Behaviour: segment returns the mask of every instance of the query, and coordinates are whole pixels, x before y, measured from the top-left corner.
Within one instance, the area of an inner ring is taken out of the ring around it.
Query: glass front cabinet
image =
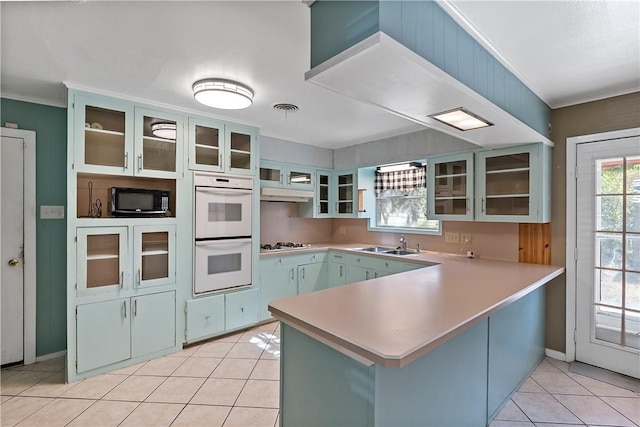
[[[357,180],[357,170],[350,170],[348,171],[338,171],[334,172],[334,185],[336,193],[334,217],[357,217],[357,197],[358,193]]]
[[[262,161],[260,164],[259,178],[260,176],[260,185],[264,187],[284,187],[313,190],[315,182],[315,174],[313,168],[299,165],[294,165],[268,161]]]
[[[474,173],[474,153],[463,153],[451,155],[433,157],[428,159],[428,178],[429,188],[427,192],[427,214],[430,219],[449,220],[460,220],[469,221],[474,219],[473,205],[474,195],[473,189]]]
[[[74,121],[74,167],[77,172],[86,172],[103,174],[171,178],[177,178],[182,172],[183,125],[182,116],[135,107],[128,102],[95,96],[76,94],[73,101]]]
[[[77,232],[77,293],[78,297],[98,295],[117,295],[124,291],[152,286],[175,284],[175,225],[135,225],[137,226],[78,227]]]
[[[548,222],[550,218],[550,186],[551,164],[551,147],[543,144],[530,145],[497,150],[477,152],[476,206],[476,220],[483,221],[526,222]]]
[[[237,174],[254,174],[256,160],[255,155],[255,147],[257,139],[256,129],[251,127],[226,123],[215,119],[196,117],[190,117],[188,125],[189,145],[189,169],[218,172],[227,172]]]

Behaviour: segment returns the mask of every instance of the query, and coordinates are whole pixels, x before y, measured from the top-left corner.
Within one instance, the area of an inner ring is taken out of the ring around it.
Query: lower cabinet
[[[276,299],[297,295],[298,291],[298,281],[297,260],[286,257],[267,257],[260,259],[261,295],[260,299],[261,301],[259,313],[258,313],[260,320],[265,320],[271,317],[268,308],[269,302]]]
[[[80,373],[129,359],[152,353],[175,346],[175,291],[160,293],[128,298],[78,305],[76,309],[77,349],[77,372]]]
[[[255,288],[231,293],[209,296],[187,301],[186,306],[186,323],[185,340],[190,342],[257,323],[258,319],[258,292]]]
[[[298,266],[298,294],[302,294],[324,289],[328,288],[327,271],[327,264],[324,262],[320,262],[316,263],[304,264]]]
[[[328,257],[329,261],[328,268],[328,287],[332,287],[339,286],[346,284],[346,275],[347,271],[346,267],[345,258],[343,254],[339,253],[330,252]]]

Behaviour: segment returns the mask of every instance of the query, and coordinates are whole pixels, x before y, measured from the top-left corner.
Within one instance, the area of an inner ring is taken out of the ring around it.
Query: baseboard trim
[[[559,360],[564,361],[566,361],[566,354],[558,351],[547,348],[545,350],[545,355],[548,357]]]
[[[63,356],[65,356],[67,351],[65,349],[61,351],[41,356],[37,356],[35,360],[36,362],[40,362],[48,360],[57,358]]]

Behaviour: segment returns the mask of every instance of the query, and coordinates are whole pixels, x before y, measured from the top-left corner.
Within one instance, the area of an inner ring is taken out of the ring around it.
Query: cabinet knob
[[[212,317],[209,315],[205,315],[205,320],[209,321],[208,320]]]
[[[19,264],[19,260],[16,258],[14,258],[10,260],[9,259],[8,264],[10,267],[14,267],[18,265]]]

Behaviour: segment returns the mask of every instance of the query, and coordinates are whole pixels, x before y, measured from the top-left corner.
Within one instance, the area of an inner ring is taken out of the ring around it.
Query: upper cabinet
[[[183,128],[182,117],[174,114],[138,108],[126,102],[102,97],[77,94],[74,99],[74,166],[76,171],[117,175],[131,175],[149,177],[176,178],[182,175]]]
[[[474,216],[473,207],[474,193],[473,189],[474,173],[474,157],[473,152],[433,157],[428,159],[428,181],[431,185],[427,195],[428,200],[427,213],[429,218],[443,220],[473,220]]]
[[[226,123],[215,119],[195,117],[189,117],[189,169],[219,172],[228,172],[236,174],[254,174],[256,161],[255,150],[257,138],[257,130],[251,127]]]
[[[260,185],[264,187],[287,187],[313,190],[316,178],[314,168],[305,166],[280,163],[269,161],[261,161],[260,166]]]
[[[497,150],[477,152],[476,207],[476,219],[482,221],[525,222],[548,222],[550,218],[551,147],[543,144],[530,145]]]
[[[334,172],[334,187],[336,192],[334,217],[357,217],[357,211],[358,203],[357,198],[358,194],[357,177],[357,170],[347,170],[343,171],[338,171]]]

